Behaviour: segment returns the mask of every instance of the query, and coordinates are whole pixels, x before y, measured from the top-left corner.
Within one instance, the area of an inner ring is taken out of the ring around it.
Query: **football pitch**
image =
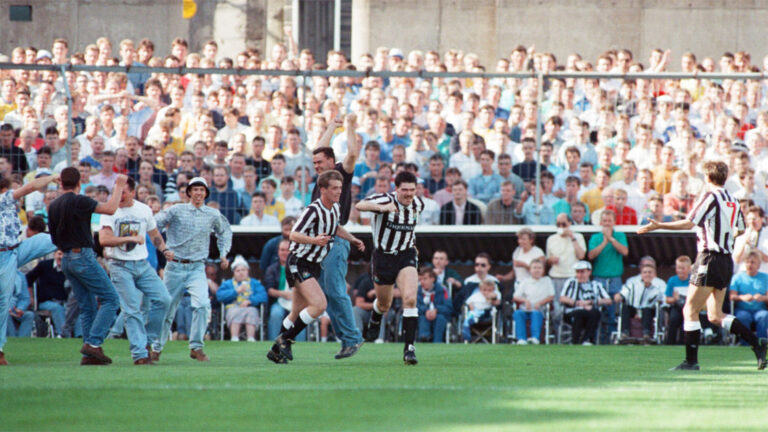
[[[726,430],[764,430],[768,417],[768,371],[757,371],[752,351],[743,347],[703,347],[700,352],[701,372],[668,372],[682,360],[682,347],[605,346],[417,345],[418,367],[402,365],[402,344],[365,344],[355,358],[333,360],[338,344],[300,343],[294,347],[295,361],[287,365],[275,365],[264,358],[268,343],[210,342],[205,349],[212,362],[198,363],[189,358],[186,342],[170,342],[157,366],[132,366],[126,340],[108,340],[104,349],[115,361],[108,367],[79,367],[78,340],[10,339],[5,350],[11,366],[0,368],[0,431],[224,430],[325,431],[653,430],[715,429]]]

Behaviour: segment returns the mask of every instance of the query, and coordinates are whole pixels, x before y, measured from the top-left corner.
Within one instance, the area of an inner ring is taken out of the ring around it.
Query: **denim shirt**
[[[229,222],[218,210],[204,205],[198,208],[188,203],[175,205],[158,213],[155,217],[159,229],[167,228],[167,245],[174,253],[176,258],[197,261],[201,261],[207,258],[209,254],[210,238],[211,231],[216,234],[218,248],[222,257],[226,256],[230,251],[232,242],[232,233]]]

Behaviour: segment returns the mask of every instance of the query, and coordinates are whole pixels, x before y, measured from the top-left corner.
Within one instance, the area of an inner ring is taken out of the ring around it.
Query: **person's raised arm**
[[[39,189],[53,181],[57,181],[59,178],[59,174],[55,174],[44,176],[34,179],[26,184],[17,189],[13,190],[13,196],[14,200],[18,200],[35,191]]]
[[[350,174],[354,173],[355,166],[360,154],[362,142],[358,142],[358,137],[356,131],[357,127],[356,116],[355,114],[348,114],[345,118],[344,125],[345,123],[345,130],[347,138],[347,153],[343,162],[343,166],[345,171]]]
[[[326,147],[330,147],[332,137],[334,133],[337,128],[343,125],[342,121],[338,119],[333,119],[328,125],[323,133],[318,140],[316,148]]]
[[[100,203],[95,207],[94,213],[112,215],[117,211],[124,187],[126,186],[127,178],[124,174],[118,174],[112,194],[106,203]]]

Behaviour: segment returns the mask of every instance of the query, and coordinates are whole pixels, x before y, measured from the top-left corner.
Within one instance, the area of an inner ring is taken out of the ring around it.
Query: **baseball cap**
[[[400,59],[404,59],[404,54],[402,50],[398,48],[392,48],[389,52],[389,56],[392,57],[399,57]]]
[[[36,56],[36,60],[41,60],[39,59],[45,58],[52,59],[52,55],[50,51],[43,49],[38,51]]]
[[[574,270],[591,270],[592,268],[591,263],[585,260],[581,260],[574,264]]]
[[[195,177],[189,182],[187,186],[186,193],[188,197],[191,197],[191,190],[193,186],[203,186],[206,190],[206,198],[208,198],[210,194],[210,192],[209,188],[205,179],[201,177]]]

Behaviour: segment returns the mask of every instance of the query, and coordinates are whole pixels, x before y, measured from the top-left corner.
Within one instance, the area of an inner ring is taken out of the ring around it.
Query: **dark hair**
[[[395,177],[395,186],[398,187],[403,183],[412,183],[415,185],[417,182],[416,176],[412,172],[408,171],[400,171]]]
[[[315,155],[319,154],[323,154],[326,158],[335,160],[335,155],[334,150],[330,147],[321,147],[313,150],[312,154]]]
[[[260,191],[255,191],[251,198],[253,199],[255,197],[260,197],[265,201],[266,201],[266,197],[264,193]]]
[[[61,183],[63,188],[72,189],[76,187],[81,178],[80,173],[78,169],[73,167],[68,167],[63,169],[60,175]]]
[[[46,224],[44,220],[41,216],[32,216],[29,220],[27,225],[28,229],[37,233],[42,233],[46,231]]]
[[[129,190],[134,191],[135,189],[136,183],[134,179],[131,177],[129,176],[127,177],[126,186]]]
[[[437,277],[434,271],[431,267],[423,267],[419,270],[418,274],[421,276],[425,276],[424,275],[428,276],[434,280],[436,280]]]
[[[338,171],[334,170],[331,170],[324,172],[318,176],[317,182],[317,186],[319,189],[328,188],[331,180],[337,180],[343,183],[343,177]]]
[[[723,186],[727,180],[728,174],[728,167],[725,162],[717,161],[708,161],[703,164],[702,169],[704,173],[710,182],[718,186]]]
[[[284,226],[292,224],[296,222],[296,217],[292,216],[286,216],[281,222],[281,226]]]
[[[37,151],[37,155],[46,154],[49,156],[53,155],[52,154],[51,148],[48,146],[43,146]]]
[[[271,161],[278,160],[282,160],[284,163],[286,160],[286,159],[284,155],[279,153],[277,154],[276,154],[272,157]]]

